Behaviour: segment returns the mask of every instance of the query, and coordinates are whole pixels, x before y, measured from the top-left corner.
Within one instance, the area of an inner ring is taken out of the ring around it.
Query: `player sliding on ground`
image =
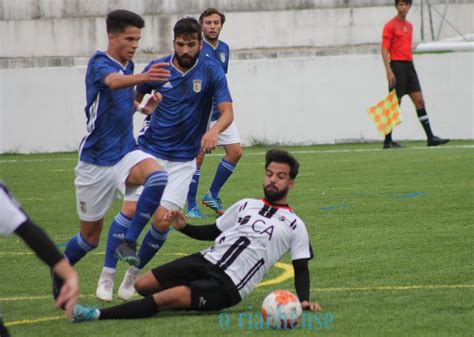
[[[292,188],[300,166],[295,158],[286,151],[278,150],[269,150],[266,155],[264,187],[265,199],[244,199],[231,206],[214,224],[199,226],[186,224],[184,214],[179,211],[171,211],[166,218],[175,228],[190,237],[200,240],[214,240],[214,246],[198,253],[181,258],[156,268],[139,277],[135,282],[135,288],[144,298],[108,308],[98,309],[76,305],[73,316],[75,322],[96,320],[146,318],[165,310],[185,310],[212,311],[219,310],[236,305],[253,290],[271,268],[286,252],[290,250],[295,276],[295,288],[303,309],[310,310],[320,310],[319,304],[310,302],[310,279],[308,262],[313,256],[308,234],[304,223],[287,204],[288,191]]]

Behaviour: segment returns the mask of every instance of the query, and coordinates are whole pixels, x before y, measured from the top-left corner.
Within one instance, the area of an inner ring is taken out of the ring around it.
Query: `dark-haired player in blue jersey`
[[[222,187],[234,171],[236,166],[242,155],[242,149],[240,143],[240,137],[235,123],[233,122],[230,126],[219,135],[218,145],[222,145],[225,150],[225,156],[221,159],[208,192],[202,197],[202,203],[213,210],[220,215],[225,212],[218,195]],[[229,46],[224,42],[218,39],[225,20],[225,14],[214,8],[207,8],[200,16],[199,20],[202,26],[203,34],[203,46],[200,52],[207,56],[216,59],[223,69],[226,74],[228,70],[229,56]],[[204,152],[197,159],[197,167],[190,185],[187,200],[187,209],[186,216],[193,218],[202,218],[203,216],[197,205],[196,198],[201,170],[201,165],[204,158]],[[214,102],[210,127],[219,117],[220,111]]]
[[[168,181],[159,206],[153,218],[152,225],[142,243],[137,257],[133,247],[143,227],[133,225],[127,230],[119,223],[111,227],[109,236],[127,238],[124,244],[109,239],[106,251],[110,252],[116,247],[117,256],[132,265],[119,288],[118,294],[121,299],[129,299],[134,293],[133,283],[140,270],[149,262],[164,243],[167,238],[169,223],[163,220],[168,211],[181,210],[184,206],[189,185],[196,168],[196,157],[200,151],[209,152],[216,147],[219,133],[226,129],[233,121],[232,101],[227,85],[225,73],[217,61],[199,52],[201,47],[201,27],[198,21],[193,18],[185,18],[178,21],[174,27],[174,53],[161,59],[152,61],[145,69],[145,73],[156,64],[166,62],[170,64],[167,68],[172,76],[166,81],[152,81],[136,86],[136,100],[140,102],[145,95],[159,90],[163,99],[151,116],[138,141],[140,148],[147,153],[157,158],[161,166],[165,168],[168,174]],[[215,125],[208,129],[213,97],[220,111],[220,116]],[[122,211],[133,210],[139,191],[134,195],[126,195]],[[107,283],[113,285],[114,274],[108,274]],[[109,287],[108,295],[112,296],[113,288]]]
[[[132,59],[137,48],[144,22],[140,16],[127,10],[114,10],[107,15],[106,23],[108,36],[108,47],[106,52],[97,51],[89,60],[86,76],[86,93],[87,103],[85,109],[87,121],[87,134],[82,140],[79,151],[79,161],[75,169],[76,204],[80,222],[80,231],[68,241],[64,254],[72,266],[90,251],[98,246],[105,213],[119,192],[124,195],[133,194],[142,184],[145,188],[138,202],[136,216],[132,219],[124,215],[122,224],[131,223],[139,225],[147,222],[156,209],[167,182],[167,174],[152,155],[139,150],[133,135],[133,115],[138,105],[134,100],[134,86],[145,82],[165,80],[169,77],[169,71],[163,68],[168,64],[158,64],[143,73],[134,75],[134,66]],[[153,111],[159,102],[159,95],[153,95],[146,105],[139,107],[144,113]],[[53,295],[56,297],[60,288],[59,279],[53,275]]]

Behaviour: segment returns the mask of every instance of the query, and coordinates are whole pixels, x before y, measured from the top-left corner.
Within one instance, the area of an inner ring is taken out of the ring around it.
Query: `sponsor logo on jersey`
[[[173,88],[172,84],[168,81],[169,82],[166,82],[163,86],[163,88]]]
[[[220,53],[220,60],[224,63],[226,61],[226,57],[225,53]]]
[[[201,91],[202,87],[202,81],[200,80],[193,80],[193,90],[195,93],[199,93]]]

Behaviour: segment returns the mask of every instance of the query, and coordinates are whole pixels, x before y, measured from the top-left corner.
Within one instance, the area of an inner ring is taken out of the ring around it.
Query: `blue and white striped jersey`
[[[218,40],[218,46],[214,47],[206,41],[203,36],[203,45],[201,51],[201,53],[218,61],[218,62],[222,67],[226,75],[228,71],[229,57],[229,46],[225,42]],[[215,100],[213,103],[211,121],[219,120],[220,113],[217,106]]]
[[[195,65],[184,74],[172,64],[173,54],[150,62],[143,71],[147,71],[154,63],[169,62],[171,64],[167,68],[171,74],[167,82],[154,82],[137,85],[137,93],[146,94],[156,91],[160,92],[163,99],[149,119],[147,128],[143,130],[138,139],[139,146],[144,151],[164,160],[183,162],[193,160],[199,152],[201,139],[208,127],[213,96],[217,103],[232,102],[227,85],[226,76],[220,65],[215,60],[200,53]]]
[[[86,95],[87,103],[85,109],[87,120],[87,134],[82,140],[79,151],[81,161],[99,166],[112,166],[130,151],[137,147],[133,134],[133,113],[134,91],[133,87],[113,90],[104,84],[105,78],[112,73],[119,73],[125,75],[133,75],[134,65],[131,60],[124,66],[104,52],[98,50],[89,61],[86,76]]]

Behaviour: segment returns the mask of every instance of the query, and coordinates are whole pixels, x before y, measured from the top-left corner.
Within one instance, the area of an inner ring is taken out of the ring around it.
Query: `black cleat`
[[[137,266],[140,262],[140,260],[136,253],[136,243],[135,243],[128,241],[124,241],[116,248],[115,252],[115,256],[119,259],[127,263],[132,266]]]
[[[384,149],[395,149],[402,148],[404,147],[400,144],[393,141],[389,142],[391,143],[384,143],[383,148]]]
[[[436,146],[448,143],[451,140],[447,139],[443,139],[436,136],[432,136],[434,137],[429,138],[427,144],[427,146],[431,147],[432,146]]]

